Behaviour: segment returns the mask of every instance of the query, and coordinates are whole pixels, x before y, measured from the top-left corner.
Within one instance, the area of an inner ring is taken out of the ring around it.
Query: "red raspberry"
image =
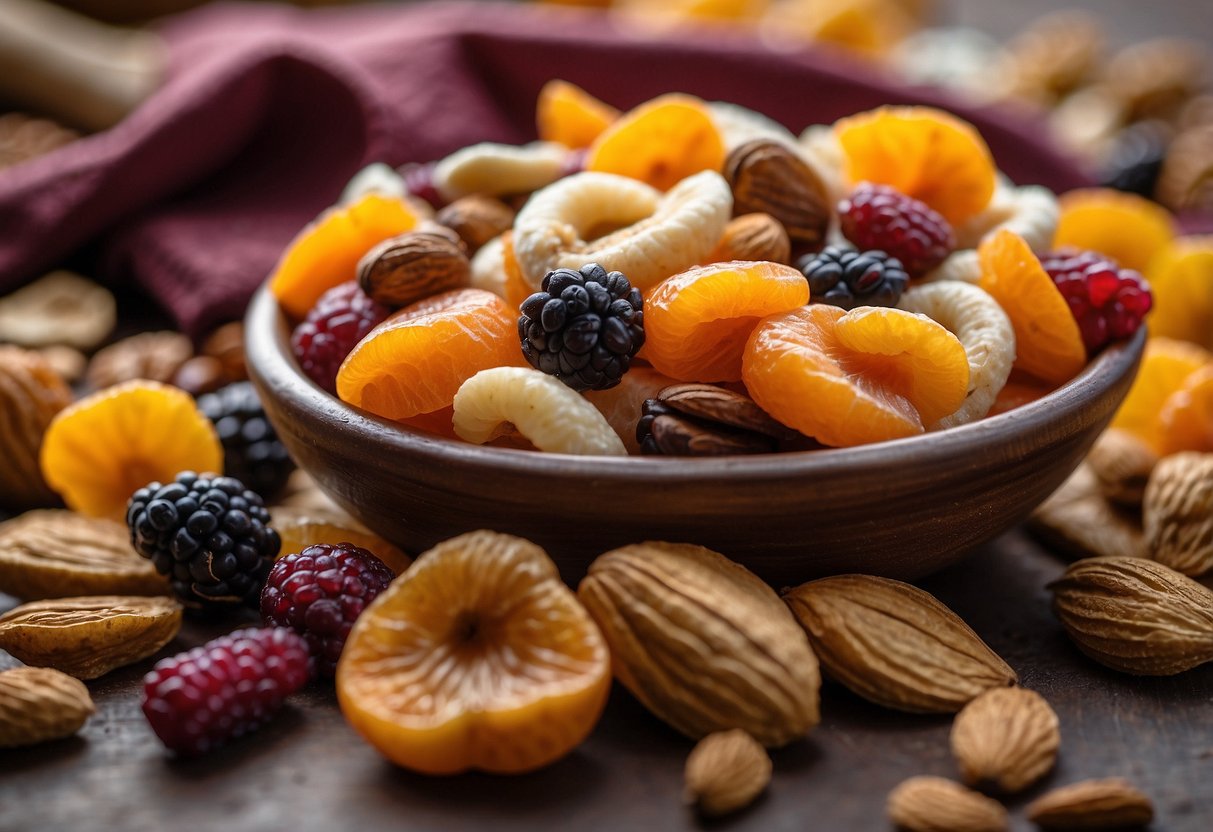
[[[327,392],[335,395],[337,372],[345,358],[366,335],[392,312],[366,295],[355,280],[339,285],[325,292],[292,335],[292,349],[304,373]]]
[[[1115,261],[1095,252],[1064,248],[1044,256],[1041,262],[1067,302],[1080,330],[1088,354],[1093,354],[1111,340],[1131,337],[1139,328],[1152,306],[1152,295],[1148,284],[1138,272],[1120,268]]]
[[[332,676],[352,625],[365,608],[393,580],[394,574],[381,560],[367,550],[347,543],[336,545],[318,544],[307,547],[301,553],[288,555],[275,562],[261,596],[261,613],[266,624],[289,627],[303,636],[309,645],[317,675]]]
[[[425,163],[407,163],[398,170],[404,180],[406,189],[409,195],[423,200],[428,203],[435,209],[441,209],[446,203],[434,184],[433,175],[437,163],[432,161]]]
[[[262,725],[280,707],[286,697],[304,685],[309,679],[307,642],[287,629],[247,629],[237,631],[160,662],[144,677],[142,709],[150,725],[165,746],[183,756],[203,753]]]
[[[857,186],[850,196],[838,204],[842,234],[862,251],[879,250],[899,259],[911,277],[921,277],[937,266],[955,249],[955,237],[950,224],[938,213],[922,202],[905,195],[890,187],[865,182]]]

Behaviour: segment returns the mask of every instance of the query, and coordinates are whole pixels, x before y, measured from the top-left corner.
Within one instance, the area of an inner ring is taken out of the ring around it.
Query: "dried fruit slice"
[[[308,546],[319,544],[337,545],[347,543],[368,550],[382,561],[397,575],[401,574],[411,565],[411,559],[401,549],[379,536],[350,520],[337,517],[327,517],[305,512],[291,516],[288,509],[273,508],[274,526],[282,541],[278,557],[302,552]]]
[[[760,318],[802,306],[809,301],[809,288],[801,271],[789,266],[768,262],[729,262],[696,267],[664,280],[649,293],[645,302],[646,359],[659,371],[678,380],[712,382],[741,380],[742,355],[746,342]]]
[[[997,171],[988,147],[975,128],[951,114],[926,107],[882,107],[837,121],[834,130],[845,156],[844,171],[852,185],[865,181],[889,185],[935,209],[956,227],[985,208],[995,191]]]
[[[504,773],[527,772],[564,756],[588,735],[602,711],[610,686],[610,657],[599,629],[560,578],[554,564],[541,548],[521,538],[480,530],[451,539],[426,552],[364,611],[349,635],[336,675],[337,697],[345,717],[366,740],[395,764],[426,773],[447,774],[473,769]]]
[[[1213,236],[1182,238],[1162,248],[1150,262],[1146,273],[1154,299],[1154,307],[1147,318],[1150,335],[1188,340],[1213,350]]]
[[[1179,389],[1166,398],[1158,417],[1159,431],[1158,435],[1161,454],[1168,455],[1184,451],[1194,451],[1213,453],[1213,364],[1207,364],[1187,377]]]
[[[1168,398],[1183,387],[1189,376],[1206,366],[1213,365],[1213,353],[1188,342],[1162,338],[1151,338],[1147,342],[1137,376],[1120,408],[1113,418],[1111,425],[1134,433],[1158,452],[1164,444],[1159,414]]]
[[[757,326],[745,347],[742,372],[748,390],[756,402],[779,421],[832,446],[850,446],[922,434],[924,426],[957,410],[964,400],[969,386],[969,365],[964,348],[956,336],[929,318],[895,309],[864,307],[848,312],[829,305],[814,305],[767,317]]]
[[[179,389],[149,381],[137,380],[90,395],[59,413],[46,432],[39,461],[46,482],[61,495],[68,507],[88,516],[123,519],[130,494],[152,481],[171,482],[180,471],[222,472],[223,448],[212,424],[198,409],[192,397]]]
[[[1017,354],[1014,366],[1042,380],[1056,384],[1064,383],[1077,374],[1086,363],[1086,351],[1079,328],[1065,300],[1026,242],[1013,232],[1002,230],[983,241],[978,250],[982,272],[980,287],[995,298],[1009,317],[1014,329]]]
[[[405,420],[450,406],[460,385],[481,370],[505,365],[519,365],[522,361],[516,330],[516,315],[500,297],[480,289],[462,289],[427,298],[401,310],[373,330],[354,348],[337,373],[337,394],[343,401],[389,419]]]
[[[1061,213],[1054,239],[1054,248],[1070,247],[1096,251],[1112,258],[1122,267],[1144,272],[1153,257],[1174,239],[1176,232],[1173,218],[1166,209],[1143,197],[1110,189],[1093,188],[1072,191],[1060,197]]]
[[[668,190],[684,178],[705,170],[719,171],[725,159],[725,146],[708,107],[700,99],[680,94],[668,94],[649,101],[623,115],[597,137],[590,147],[585,170],[618,174],[644,182],[660,190]]]
[[[563,80],[553,79],[545,84],[538,96],[536,114],[538,136],[543,141],[558,143],[570,148],[577,149],[588,147],[621,113],[617,109],[595,98],[578,86]]]

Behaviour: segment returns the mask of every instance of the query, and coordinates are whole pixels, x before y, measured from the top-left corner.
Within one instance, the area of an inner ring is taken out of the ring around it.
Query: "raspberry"
[[[406,189],[409,195],[427,202],[436,210],[444,207],[446,203],[434,184],[433,177],[436,161],[425,163],[408,163],[399,168],[398,172],[404,180]]]
[[[308,649],[305,640],[285,628],[265,629],[251,628],[237,631],[175,656],[159,661],[143,680],[142,710],[153,730],[166,747],[184,756],[201,754],[260,726],[279,708],[285,699],[308,681]]]
[[[895,307],[908,282],[908,277],[899,260],[881,251],[858,252],[827,245],[821,252],[804,256],[797,263],[809,283],[811,302],[829,304],[849,310],[859,306]]]
[[[880,250],[899,260],[909,275],[919,277],[929,272],[941,263],[955,248],[955,238],[950,224],[938,213],[922,202],[905,195],[888,186],[861,182],[848,198],[839,203],[838,210],[843,235],[861,250]]]
[[[232,383],[214,393],[200,396],[197,401],[199,410],[213,423],[224,449],[224,472],[242,481],[257,493],[271,498],[282,490],[295,467],[292,460],[268,419],[255,388],[250,381]]]
[[[339,285],[325,292],[292,335],[292,349],[304,373],[317,384],[331,394],[335,394],[337,373],[344,359],[363,338],[389,315],[391,310],[379,304],[364,293],[355,280]]]
[[[261,597],[261,613],[266,624],[292,628],[307,641],[317,675],[332,676],[353,623],[366,607],[393,580],[394,574],[381,560],[367,550],[347,543],[337,545],[319,544],[306,547],[301,553],[286,555],[274,564]]]
[[[1152,297],[1148,283],[1135,271],[1120,268],[1116,262],[1095,252],[1064,248],[1042,257],[1042,264],[1066,300],[1079,327],[1088,355],[1092,354],[1112,340],[1130,337],[1138,330],[1152,306]]]

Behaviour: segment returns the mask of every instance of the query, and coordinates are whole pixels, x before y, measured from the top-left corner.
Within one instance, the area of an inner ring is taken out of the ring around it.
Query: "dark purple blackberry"
[[[909,278],[900,261],[882,251],[874,250],[859,252],[834,246],[828,246],[820,252],[803,256],[797,264],[809,283],[811,302],[830,304],[848,310],[861,306],[896,306]]]
[[[621,272],[608,272],[598,264],[590,263],[577,270],[563,268],[547,273],[541,285],[542,290],[523,301],[518,327],[523,354],[532,367],[558,378],[574,390],[605,389],[615,386],[629,367],[632,358],[644,343],[643,302],[640,294]]]
[[[156,481],[136,491],[129,501],[126,519],[135,551],[152,562],[159,573],[169,576],[174,593],[184,602],[195,607],[242,604],[258,608],[262,589],[281,544],[278,533],[269,527],[270,517],[261,498],[235,478],[184,472],[166,486]]]
[[[1102,183],[1105,187],[1140,195],[1147,198],[1154,198],[1157,182],[1167,155],[1169,144],[1169,128],[1156,122],[1142,122],[1124,129],[1115,141],[1111,151],[1103,166]]]
[[[271,498],[282,490],[295,467],[292,459],[269,422],[256,390],[251,382],[244,381],[228,385],[216,392],[199,397],[197,403],[200,410],[213,423],[224,449],[224,470],[226,474],[240,480],[256,493]]]

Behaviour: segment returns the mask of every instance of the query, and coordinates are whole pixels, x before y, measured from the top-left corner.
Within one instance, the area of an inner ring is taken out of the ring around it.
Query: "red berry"
[[[1147,282],[1135,271],[1120,268],[1115,261],[1095,252],[1066,248],[1051,253],[1042,258],[1042,264],[1067,302],[1081,332],[1088,354],[1092,354],[1112,340],[1130,337],[1137,331],[1152,306],[1152,296]]]
[[[938,213],[925,204],[888,186],[861,182],[848,198],[839,203],[838,210],[842,234],[862,251],[879,250],[899,259],[911,277],[921,277],[937,266],[955,249],[955,237],[950,224]]]
[[[168,748],[182,755],[198,755],[261,726],[280,706],[287,697],[305,684],[309,677],[307,643],[288,629],[251,629],[237,631],[160,662],[144,677],[142,709],[154,732]]]
[[[292,348],[303,372],[317,384],[330,393],[335,394],[337,373],[344,359],[363,338],[389,315],[391,310],[376,302],[363,292],[356,280],[339,285],[325,292],[292,335]]]
[[[337,545],[321,544],[309,546],[300,553],[288,555],[275,562],[261,596],[261,611],[265,624],[289,627],[303,636],[309,645],[317,675],[332,676],[352,625],[365,608],[393,580],[394,574],[381,560],[367,550],[347,543]]]
[[[435,209],[440,209],[446,204],[434,183],[433,175],[436,165],[435,161],[425,163],[408,163],[400,168],[399,172],[404,180],[406,189],[409,195],[426,201]]]

